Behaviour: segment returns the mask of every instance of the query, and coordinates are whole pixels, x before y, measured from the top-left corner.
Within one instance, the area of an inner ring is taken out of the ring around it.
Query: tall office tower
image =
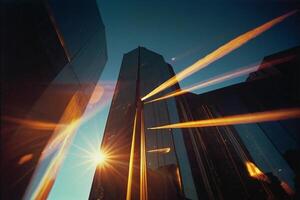
[[[76,119],[80,118],[89,100],[107,60],[104,26],[95,0],[80,0],[72,1],[48,0],[44,1],[36,0],[10,0],[1,3],[1,21],[3,26],[1,30],[1,199],[37,199],[46,197],[55,179],[55,175],[71,140],[76,126]],[[27,191],[24,197],[26,187]]]
[[[290,199],[293,195],[295,199],[299,199],[299,143],[300,119],[293,119],[280,121],[202,128],[184,129],[184,136],[195,182],[199,193],[212,199],[221,197],[225,199]],[[198,95],[192,93],[185,95],[179,105],[183,108],[181,121],[208,119],[227,116],[300,107],[299,75],[300,47],[296,47],[267,57],[262,61],[257,71],[250,74],[246,82]]]
[[[97,168],[93,182],[90,195],[90,199],[145,199],[146,195],[150,199],[182,199],[186,197],[190,199],[195,199],[197,198],[193,180],[183,141],[181,130],[148,130],[147,127],[151,127],[161,123],[166,124],[178,121],[178,115],[176,103],[174,99],[153,104],[142,104],[140,99],[154,88],[174,75],[174,73],[171,66],[165,62],[162,56],[142,47],[140,47],[124,55],[116,87],[108,117],[101,148],[107,155],[107,163],[102,166]],[[164,92],[169,92],[179,88],[178,84]]]

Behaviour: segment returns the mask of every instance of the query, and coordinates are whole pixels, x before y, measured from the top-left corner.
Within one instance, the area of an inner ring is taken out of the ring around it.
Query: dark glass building
[[[295,119],[289,120],[215,127],[184,129],[184,139],[187,149],[194,179],[199,196],[211,199],[284,199],[299,198],[299,165],[300,167],[299,141],[300,119]],[[264,58],[261,65],[256,72],[251,73],[245,82],[202,94],[197,95],[190,93],[178,98],[178,105],[181,109],[181,121],[185,121],[216,118],[226,116],[275,110],[300,107],[300,84],[299,80],[300,70],[300,48],[296,47]],[[253,169],[258,170],[259,177],[254,175]],[[280,63],[272,62],[281,59]]]
[[[142,199],[140,193],[147,195],[149,199],[182,199],[185,197],[192,199],[196,199],[197,195],[185,147],[181,130],[149,130],[145,127],[151,127],[163,123],[173,123],[179,120],[177,108],[175,100],[173,99],[152,104],[141,105],[140,98],[148,93],[154,88],[174,75],[172,68],[169,64],[165,62],[162,56],[142,47],[140,47],[124,55],[106,126],[101,148],[108,156],[108,160],[106,165],[102,167],[98,167],[95,174],[90,195],[90,199],[126,199],[126,195],[131,194],[130,199]],[[165,91],[165,93],[179,88],[178,84]],[[129,164],[132,156],[132,166]]]
[[[1,35],[1,199],[22,199],[27,187],[27,195],[25,199],[30,198],[32,192],[40,180],[33,179],[33,174],[41,174],[43,170],[37,170],[37,164],[46,166],[51,160],[51,155],[44,160],[39,159],[50,138],[58,135],[60,124],[67,125],[82,115],[104,67],[107,60],[105,29],[95,0],[82,0],[70,1],[48,0],[44,1],[36,0],[11,0],[1,2],[1,20],[2,24]],[[55,179],[54,177],[43,195],[47,195]]]
[[[162,56],[144,48],[140,47],[124,55],[117,84],[109,114],[101,147],[108,156],[107,163],[97,168],[94,178],[89,199],[148,199],[178,199],[290,199],[299,197],[299,119],[226,126],[215,126],[203,128],[169,129],[151,130],[146,128],[183,121],[210,119],[233,115],[299,107],[299,55],[299,47],[266,57],[256,72],[251,73],[245,82],[202,94],[197,95],[190,93],[175,98],[149,103],[142,105],[140,98],[174,75],[172,67],[163,60]],[[163,95],[178,89],[180,85],[176,84],[159,95]]]

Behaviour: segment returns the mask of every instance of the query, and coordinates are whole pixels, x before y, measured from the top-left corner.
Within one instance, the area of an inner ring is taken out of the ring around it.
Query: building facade
[[[1,42],[1,131],[1,199],[28,199],[41,183],[40,179],[60,147],[56,145],[57,149],[41,158],[46,147],[60,135],[62,125],[67,126],[82,115],[105,65],[107,58],[105,30],[96,1],[92,0],[84,1],[65,1],[49,0],[45,1],[33,0],[24,1],[14,0],[1,3],[3,27]],[[42,197],[48,194],[56,177],[51,177],[51,181],[47,185]]]
[[[113,98],[107,122],[101,147],[108,157],[106,164],[97,168],[90,193],[90,199],[146,199],[145,195],[148,199],[289,199],[297,197],[299,189],[299,160],[297,156],[299,151],[299,119],[271,122],[200,128],[170,129],[146,129],[154,126],[176,123],[180,121],[188,121],[219,118],[219,117],[272,110],[299,107],[299,86],[297,77],[299,73],[299,48],[294,48],[265,58],[256,72],[251,73],[246,82],[198,95],[191,93],[166,100],[147,103],[141,102],[140,98],[174,75],[172,67],[163,60],[162,56],[144,48],[140,47],[124,55],[117,84]],[[177,84],[158,95],[162,96],[180,88]]]
[[[299,198],[299,118],[289,120],[215,127],[184,129],[184,135],[192,170],[198,193],[209,199],[286,199]],[[208,119],[234,115],[292,108],[299,108],[300,104],[299,72],[300,58],[299,46],[264,58],[256,72],[251,73],[245,82],[198,95],[190,93],[182,97],[178,104],[181,109],[181,121]],[[258,168],[258,177],[251,171]],[[272,62],[279,59],[283,62]]]
[[[147,127],[151,127],[158,123],[170,123],[178,121],[178,116],[176,104],[174,99],[168,101],[142,105],[141,98],[157,86],[174,75],[174,73],[171,66],[165,62],[162,56],[142,47],[140,47],[124,55],[106,126],[102,143],[101,148],[108,156],[107,164],[102,167],[98,167],[95,174],[90,195],[90,199],[144,199],[145,195],[150,199],[182,199],[189,195],[192,200],[197,195],[188,161],[181,131],[166,130],[160,131],[148,130]],[[178,84],[164,92],[173,91],[179,87]]]

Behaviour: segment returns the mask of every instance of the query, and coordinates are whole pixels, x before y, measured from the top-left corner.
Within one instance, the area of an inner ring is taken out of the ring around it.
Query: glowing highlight
[[[144,103],[149,103],[158,101],[166,99],[173,97],[182,95],[184,94],[195,90],[200,89],[213,85],[229,80],[257,71],[258,67],[265,69],[274,65],[282,63],[292,59],[295,56],[287,56],[289,57],[275,59],[271,61],[260,64],[256,64],[238,69],[212,78],[208,80],[195,84],[189,87],[183,89],[179,89],[169,93],[161,97],[146,102]]]
[[[19,159],[18,164],[21,165],[22,165],[30,161],[31,159],[32,161],[33,155],[34,154],[27,154],[23,156]]]
[[[59,124],[43,121],[27,119],[22,119],[13,117],[5,116],[1,118],[3,120],[23,126],[33,129],[38,130],[53,130],[57,127],[62,127],[66,125],[62,124]]]
[[[294,118],[299,118],[300,116],[300,108],[293,108],[289,109],[286,109],[270,111],[261,112],[244,114],[229,116],[211,119],[185,122],[167,125],[149,128],[147,129],[160,129],[181,128],[190,128],[203,127],[218,126],[222,126],[238,124],[254,123],[263,122],[282,120],[284,120]]]
[[[137,111],[136,111],[134,119],[134,123],[133,130],[131,146],[130,155],[129,165],[128,180],[127,187],[126,200],[131,200],[132,183],[133,169],[134,154],[135,144],[136,131],[137,119]]]
[[[143,110],[141,110],[141,134],[140,153],[140,200],[147,200],[148,198],[148,192],[147,187],[148,189],[147,182],[147,178],[146,153],[145,137],[144,126],[144,119]]]
[[[169,153],[171,149],[171,148],[168,147],[166,148],[154,149],[146,151],[149,153],[163,153],[166,154],[164,153]]]
[[[81,105],[81,97],[86,95],[80,91],[77,91],[69,102],[60,120],[64,126],[57,126],[55,123],[55,129],[53,134],[51,138],[42,153],[41,157],[40,157],[38,166],[47,158],[51,155],[53,155],[50,162],[46,168],[42,175],[37,176],[37,172],[36,171],[27,190],[25,196],[26,199],[46,199],[54,183],[59,169],[68,151],[69,147],[79,125],[87,121],[101,111],[104,106],[106,106],[110,99],[106,97],[112,95],[112,87],[107,87],[103,86],[96,86],[93,92],[92,98],[90,100],[86,110],[85,109],[84,117],[81,117],[84,111]],[[89,152],[90,158],[88,161],[92,161],[91,162],[90,166],[94,166],[99,158],[94,152]],[[38,179],[38,182],[37,186],[33,186],[34,179]],[[106,153],[106,157],[105,161],[107,161],[109,156]],[[104,95],[102,89],[104,87]],[[35,171],[41,170],[40,168]]]
[[[107,157],[107,156],[104,152],[100,151],[95,154],[94,155],[94,159],[93,159],[96,166],[102,166],[106,163]]]
[[[268,181],[268,177],[253,163],[249,161],[248,160],[245,164],[248,172],[250,176],[256,179],[264,181]]]
[[[254,38],[266,31],[275,25],[281,22],[288,17],[299,11],[295,10],[274,19],[252,30],[241,35],[225,44],[203,58],[199,60],[195,63],[188,67],[160,85],[148,94],[142,98],[142,102],[143,101],[147,99],[169,87],[198,71],[215,61],[219,59],[233,51],[249,41]]]
[[[48,195],[53,185],[57,174],[62,162],[63,162],[65,155],[69,145],[69,138],[71,135],[70,133],[69,136],[64,139],[62,144],[58,151],[58,152],[51,161],[42,177],[42,178],[38,185],[31,196],[33,200],[34,199],[45,199]],[[65,131],[71,133],[74,132],[78,125],[79,124],[72,122]]]

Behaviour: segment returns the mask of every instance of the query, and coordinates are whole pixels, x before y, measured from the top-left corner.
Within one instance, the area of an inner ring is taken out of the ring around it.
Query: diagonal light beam
[[[147,170],[146,151],[146,141],[144,127],[144,114],[142,109],[140,114],[141,116],[141,130],[140,149],[140,200],[148,200],[148,194],[147,177]]]
[[[128,178],[127,187],[126,200],[131,200],[132,186],[133,169],[134,156],[135,142],[136,129],[137,123],[137,114],[138,112],[136,111],[134,119],[133,132],[132,136],[132,140],[130,154],[129,167]]]
[[[290,60],[296,56],[292,55],[287,57],[275,59],[265,63],[253,65],[245,67],[226,73],[219,76],[216,76],[210,79],[198,83],[186,88],[176,90],[165,95],[161,97],[146,102],[144,103],[149,103],[158,101],[166,99],[173,97],[182,95],[189,92],[193,91],[197,89],[200,89],[213,85],[242,76],[257,71],[258,67],[260,67],[264,69],[273,65],[279,64],[287,61]]]
[[[295,14],[299,10],[295,10],[274,19],[262,25],[243,34],[230,41],[217,49],[198,61],[177,74],[166,81],[153,90],[141,99],[143,101],[147,99],[169,87],[198,71],[202,69],[213,62],[219,59],[228,54],[234,50],[238,48],[252,39],[258,36],[266,31],[275,25],[281,22],[291,15]]]
[[[291,109],[286,109],[269,111],[253,113],[251,113],[236,115],[223,117],[211,119],[192,121],[161,126],[149,128],[147,129],[160,129],[181,128],[192,128],[201,127],[222,126],[240,124],[255,123],[273,121],[281,120],[285,120],[293,118],[300,118],[300,108],[289,108]]]

